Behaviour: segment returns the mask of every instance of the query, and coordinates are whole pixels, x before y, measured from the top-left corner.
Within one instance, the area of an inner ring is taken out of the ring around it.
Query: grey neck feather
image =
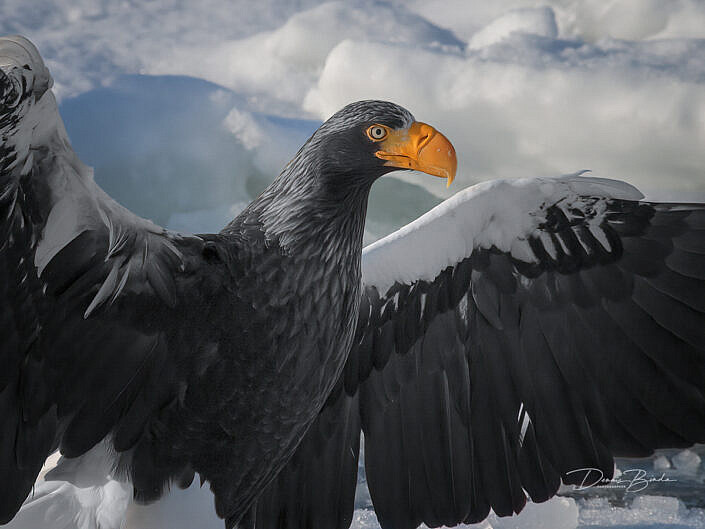
[[[317,146],[314,136],[285,168],[276,180],[233,221],[222,232],[227,233],[237,229],[241,219],[255,217],[263,227],[267,240],[276,240],[279,246],[289,252],[297,252],[307,247],[328,261],[336,254],[341,258],[358,260],[361,251],[368,197],[371,183],[360,179],[361,185],[342,184],[334,193],[325,184],[324,169],[314,155]]]
[[[376,175],[356,174],[348,169],[356,165],[355,157],[350,157],[350,163],[345,164],[345,156],[350,154],[337,149],[335,142],[331,143],[339,134],[354,130],[358,125],[377,120],[382,116],[397,128],[407,127],[415,120],[408,111],[392,103],[381,101],[359,101],[346,106],[325,122],[304,145],[275,181],[232,222],[222,232],[235,233],[244,223],[253,222],[262,225],[268,240],[276,241],[286,252],[296,252],[298,247],[308,247],[308,255],[322,255],[327,261],[336,254],[338,258],[359,261],[361,252],[368,195]]]

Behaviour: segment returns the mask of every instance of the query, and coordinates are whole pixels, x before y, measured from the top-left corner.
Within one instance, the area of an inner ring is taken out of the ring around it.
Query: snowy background
[[[625,179],[653,197],[705,201],[705,2],[701,0],[502,0],[498,1],[442,0],[323,2],[312,0],[252,0],[53,1],[0,0],[0,34],[20,33],[30,38],[39,48],[55,78],[55,89],[72,142],[82,158],[96,169],[96,180],[113,196],[138,213],[177,230],[201,232],[218,230],[273,178],[320,122],[346,103],[363,98],[393,99],[446,134],[459,152],[459,175],[448,191],[439,179],[411,173],[390,175],[374,185],[366,235],[367,243],[403,225],[457,190],[485,179],[561,174],[589,168],[597,175]],[[657,476],[666,471],[677,480],[634,494],[593,494],[591,500],[574,495],[527,507],[519,518],[486,520],[483,528],[705,527],[703,449],[695,452],[672,452],[638,465]],[[362,493],[354,527],[378,527]],[[636,465],[628,461],[619,465],[628,470]]]

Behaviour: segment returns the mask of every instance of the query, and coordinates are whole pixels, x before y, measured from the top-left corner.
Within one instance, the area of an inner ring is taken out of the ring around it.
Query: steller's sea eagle
[[[351,523],[361,431],[365,434],[366,473],[372,500],[383,529],[408,529],[482,520],[492,508],[499,516],[520,512],[528,496],[537,503],[553,496],[561,483],[582,482],[581,468],[613,475],[613,456],[644,456],[661,447],[685,447],[705,440],[705,205],[648,203],[636,189],[624,182],[579,176],[488,182],[460,192],[408,226],[361,250],[368,193],[375,179],[394,169],[415,169],[452,180],[456,169],[455,152],[445,137],[395,104],[373,100],[350,104],[325,121],[266,190],[218,234],[188,235],[170,232],[134,215],[105,195],[71,148],[50,89],[52,80],[35,47],[20,36],[0,40],[0,418],[0,523],[9,523],[22,507],[37,507],[30,492],[47,457],[58,449],[63,456],[55,471],[88,467],[100,448],[112,479],[130,484],[135,501],[156,501],[170,485],[188,486],[197,472],[214,493],[215,510],[229,528],[346,529]],[[60,509],[37,510],[49,525],[59,526]],[[93,527],[80,512],[63,527]]]

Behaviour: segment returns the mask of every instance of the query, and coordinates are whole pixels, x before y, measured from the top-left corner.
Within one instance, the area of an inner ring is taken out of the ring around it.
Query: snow
[[[458,187],[481,180],[544,174],[559,174],[567,170],[588,169],[642,186],[694,190],[704,188],[702,146],[705,139],[705,90],[701,87],[705,68],[705,41],[639,42],[609,41],[599,45],[514,33],[502,42],[461,55],[442,53],[436,50],[417,50],[412,54],[404,47],[380,43],[359,43],[347,39],[332,50],[316,86],[306,96],[304,108],[323,117],[350,100],[372,96],[401,102],[423,121],[430,122],[450,138],[458,153]],[[445,197],[446,190],[421,175],[412,175],[412,180]]]
[[[575,501],[569,498],[563,498],[557,497],[543,504],[527,503],[526,507],[519,515],[512,517],[498,517],[493,513],[482,523],[466,526],[471,528],[494,529],[539,529],[545,527],[572,529],[577,526],[579,512]]]
[[[559,35],[554,12],[551,8],[545,6],[540,8],[527,8],[512,10],[494,20],[472,36],[469,42],[470,49],[480,49],[499,43],[517,33],[542,36],[547,38],[554,39]]]
[[[605,37],[634,40],[640,40],[679,37],[705,38],[705,11],[699,0],[529,0],[507,0],[492,2],[484,2],[476,0],[411,0],[411,8],[436,24],[452,29],[461,37],[469,39],[485,26],[513,9],[549,7],[555,12],[561,36],[592,42]]]
[[[626,506],[617,506],[610,504],[606,498],[598,498],[576,501],[571,498],[555,497],[542,504],[536,504],[529,502],[521,513],[512,517],[499,517],[492,513],[484,522],[468,525],[462,524],[456,527],[463,529],[600,529],[613,526],[623,529],[637,529],[641,528],[658,529],[676,528],[685,529],[705,527],[705,510],[698,508],[687,508],[679,498],[643,495],[637,496]],[[373,512],[369,510],[360,509],[355,511],[351,529],[380,529]]]
[[[165,57],[146,66],[150,73],[174,73],[197,76],[223,84],[238,92],[255,95],[259,99],[269,99],[299,105],[317,78],[330,51],[342,40],[392,42],[409,48],[442,46],[458,50],[464,45],[448,31],[435,26],[416,14],[384,2],[363,1],[355,3],[341,2],[329,2],[292,16],[285,24],[273,31],[264,31],[247,38],[223,42],[214,47],[177,46]]]
[[[472,184],[490,179],[558,174],[584,169],[632,183],[652,198],[705,201],[705,4],[700,0],[377,0],[322,2],[318,0],[233,0],[114,2],[108,0],[4,0],[0,34],[23,33],[37,44],[51,71],[69,135],[83,161],[96,168],[96,181],[129,209],[179,231],[207,232],[218,230],[271,181],[323,119],[349,101],[365,98],[388,98],[404,105],[419,119],[432,124],[453,141],[460,161],[456,182],[448,191],[440,180],[415,173],[397,173],[377,183],[371,197],[364,241],[372,242],[419,216],[444,198]],[[530,504],[518,518],[492,517],[475,527],[569,528],[582,527],[705,527],[704,511],[684,504],[685,499],[643,495],[622,506],[608,505],[606,499],[557,498],[541,505]],[[203,527],[223,527],[212,515],[210,492],[195,485],[186,492],[176,492],[154,506],[131,511],[132,527],[158,527],[156,520],[185,520]],[[687,450],[660,454],[648,468],[678,475],[691,491],[702,492],[702,452]],[[373,512],[362,507],[356,511],[353,528],[378,528]],[[438,264],[414,263],[429,270]],[[510,247],[519,256],[521,246]]]
[[[195,4],[172,0],[154,0],[135,8],[129,3],[44,0],[28,8],[22,0],[6,0],[0,32],[24,32],[38,44],[54,74],[57,92],[64,100],[115,82],[122,74],[183,75],[208,80],[235,92],[241,97],[237,112],[255,111],[271,115],[322,120],[349,101],[368,97],[392,99],[407,106],[417,117],[434,125],[454,141],[460,162],[456,186],[447,191],[436,181],[411,173],[401,177],[441,197],[481,180],[561,173],[583,169],[628,181],[642,188],[681,191],[705,191],[703,142],[705,137],[705,4],[697,0],[504,0],[496,2],[420,0],[406,2],[363,0],[339,2],[265,0],[257,3],[213,0]]]
[[[672,459],[673,466],[684,474],[696,474],[700,468],[701,460],[700,456],[691,450],[686,449],[675,455]]]
[[[647,527],[652,529],[669,527],[688,528],[700,528],[705,527],[705,510],[697,508],[689,509],[677,498],[673,497],[651,496],[645,495],[643,496],[636,496],[628,507],[618,507],[610,505],[605,498],[600,498],[585,500],[580,506],[579,527],[583,528],[615,526],[623,528]]]
[[[671,463],[667,457],[663,455],[659,455],[659,456],[655,458],[653,463],[653,467],[655,471],[663,471],[671,468]]]
[[[139,214],[182,231],[217,231],[232,218],[220,214],[234,204],[248,203],[277,173],[318,125],[316,121],[281,118],[245,110],[242,98],[229,90],[194,78],[153,76],[122,76],[109,86],[94,90],[63,102],[60,109],[74,147],[84,161],[95,168],[95,180],[114,198]],[[211,221],[203,219],[197,226],[169,225],[169,218],[198,210],[212,212]]]

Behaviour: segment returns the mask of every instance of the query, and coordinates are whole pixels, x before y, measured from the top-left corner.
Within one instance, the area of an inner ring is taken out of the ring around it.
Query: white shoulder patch
[[[624,182],[601,178],[581,176],[582,172],[559,177],[510,180],[496,180],[481,183],[461,191],[416,220],[364,249],[362,258],[363,278],[366,285],[375,285],[382,294],[396,282],[409,283],[418,280],[432,280],[444,269],[471,255],[473,249],[495,247],[500,250],[516,252],[516,257],[528,261],[531,255],[526,239],[545,219],[546,208],[560,202],[569,207],[580,202],[579,197],[585,196],[617,199],[638,200],[644,197],[636,188]]]

